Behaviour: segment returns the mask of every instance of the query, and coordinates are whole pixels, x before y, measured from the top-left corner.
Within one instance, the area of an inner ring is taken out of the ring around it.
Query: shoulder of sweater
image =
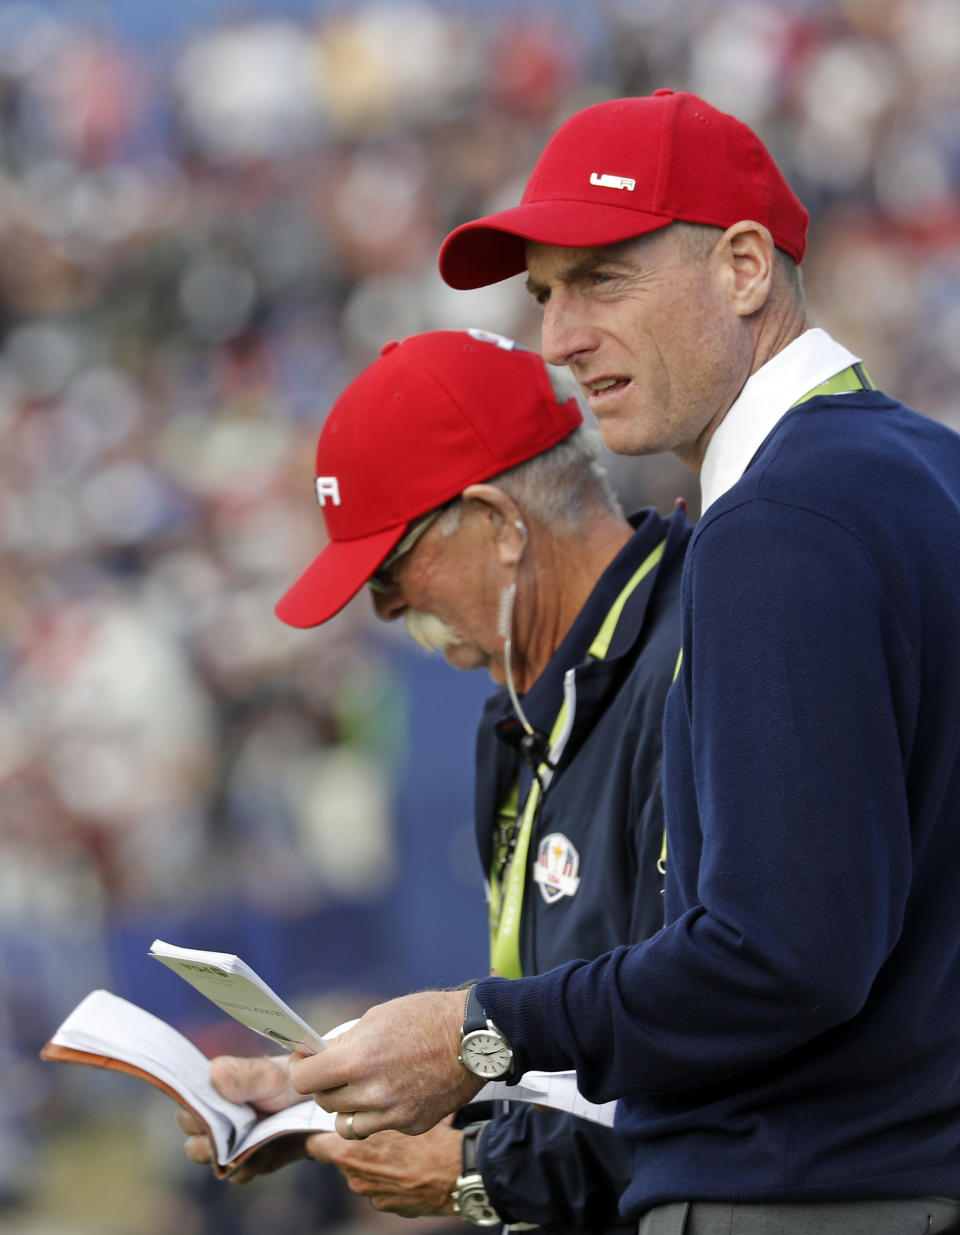
[[[883,514],[882,495],[894,481],[900,491],[913,486],[919,493],[928,483],[938,483],[937,474],[960,457],[960,437],[948,427],[928,419],[879,392],[869,391],[840,396],[820,397],[787,413],[762,443],[741,478],[704,513],[696,529],[701,536],[703,529],[751,501],[764,500],[824,515],[839,522],[858,524],[865,516],[871,524]]]

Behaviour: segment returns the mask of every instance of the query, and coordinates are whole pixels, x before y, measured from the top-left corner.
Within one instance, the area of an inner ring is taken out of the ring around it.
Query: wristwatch
[[[488,1018],[478,999],[476,983],[469,987],[462,1026],[459,1059],[470,1072],[486,1081],[503,1079],[512,1072],[513,1052],[506,1038]]]
[[[478,1167],[478,1146],[480,1134],[486,1125],[482,1121],[465,1126],[463,1131],[461,1173],[456,1182],[456,1187],[452,1194],[454,1212],[470,1223],[482,1227],[500,1226],[501,1219],[491,1203]]]

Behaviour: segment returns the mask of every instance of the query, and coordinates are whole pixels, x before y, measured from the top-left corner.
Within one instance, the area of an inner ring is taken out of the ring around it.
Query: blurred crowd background
[[[538,320],[519,279],[471,294],[447,290],[435,270],[438,243],[455,224],[517,201],[527,174],[555,125],[580,106],[614,95],[687,87],[740,116],[762,134],[813,216],[805,281],[813,318],[862,355],[878,383],[928,415],[960,427],[960,15],[956,0],[645,0],[323,3],[314,0],[29,2],[0,2],[0,1232],[21,1235],[300,1235],[320,1228],[379,1231],[400,1225],[347,1194],[325,1168],[303,1166],[239,1190],[186,1163],[168,1099],[132,1079],[38,1062],[37,1050],[83,994],[102,985],[169,1019],[209,1052],[259,1050],[248,1031],[224,1025],[200,996],[145,955],[152,938],[241,954],[322,1030],[382,997],[478,974],[485,967],[483,908],[471,832],[472,724],[490,684],[409,649],[401,632],[375,623],[365,596],[317,632],[291,632],[273,617],[273,603],[319,547],[323,528],[312,493],[315,435],[336,395],[388,339],[442,326],[484,326],[537,347]],[[697,506],[696,481],[671,459],[609,460],[624,505]]]

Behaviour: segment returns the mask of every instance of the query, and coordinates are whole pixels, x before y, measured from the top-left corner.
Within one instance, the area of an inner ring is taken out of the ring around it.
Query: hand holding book
[[[221,1177],[230,1174],[260,1146],[280,1136],[333,1129],[333,1118],[308,1098],[265,1117],[251,1104],[231,1102],[211,1084],[209,1059],[173,1027],[143,1009],[102,989],[90,993],[72,1012],[41,1051],[42,1059],[79,1063],[137,1076],[163,1091],[191,1112],[203,1127],[215,1149],[214,1171]]]
[[[223,1097],[238,1104],[252,1106],[261,1119],[303,1102],[303,1096],[293,1089],[289,1079],[288,1057],[284,1055],[244,1057],[221,1055],[211,1060],[209,1074],[214,1089]],[[234,1182],[245,1183],[258,1175],[270,1173],[305,1156],[309,1134],[280,1136],[260,1145],[233,1170],[230,1177]],[[212,1165],[215,1161],[215,1149],[206,1125],[189,1109],[181,1105],[176,1111],[176,1122],[186,1137],[184,1148],[189,1159],[200,1165]]]
[[[277,1166],[298,1156],[294,1142],[281,1146],[278,1139],[297,1135],[302,1143],[308,1133],[335,1130],[335,1116],[322,1110],[312,1099],[302,1099],[290,1088],[277,1087],[267,1101],[252,1079],[251,1066],[268,1061],[246,1059],[234,1061],[243,1071],[240,1083],[247,1100],[236,1102],[225,1096],[230,1084],[211,1082],[211,1061],[184,1036],[156,1016],[105,990],[96,990],[83,999],[40,1052],[43,1059],[84,1064],[137,1076],[173,1097],[192,1117],[181,1125],[188,1135],[208,1137],[216,1156],[212,1166],[220,1178],[238,1172],[253,1153],[274,1142],[270,1152]],[[352,1021],[322,1035],[310,1027],[241,959],[231,954],[181,948],[156,940],[149,953],[173,969],[235,1019],[281,1046],[309,1055],[326,1048],[326,1040],[351,1027]],[[587,1102],[578,1092],[574,1073],[527,1073],[510,1087],[501,1082],[486,1085],[477,1096],[478,1101],[505,1098],[568,1111],[595,1122],[612,1124],[615,1102],[598,1106]],[[287,1056],[276,1056],[271,1066],[286,1068]],[[265,1154],[258,1155],[256,1173],[264,1171]],[[228,1056],[219,1067],[230,1067]]]

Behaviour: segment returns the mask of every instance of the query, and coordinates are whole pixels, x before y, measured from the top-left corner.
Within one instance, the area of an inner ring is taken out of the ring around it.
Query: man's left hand
[[[330,1040],[329,1047],[311,1056],[292,1055],[289,1080],[300,1094],[312,1094],[323,1109],[338,1113],[336,1129],[345,1139],[362,1139],[382,1130],[395,1129],[408,1134],[420,1134],[472,1099],[484,1083],[463,1066],[458,1057],[466,994],[464,990],[420,992],[370,1008],[351,1029]]]

